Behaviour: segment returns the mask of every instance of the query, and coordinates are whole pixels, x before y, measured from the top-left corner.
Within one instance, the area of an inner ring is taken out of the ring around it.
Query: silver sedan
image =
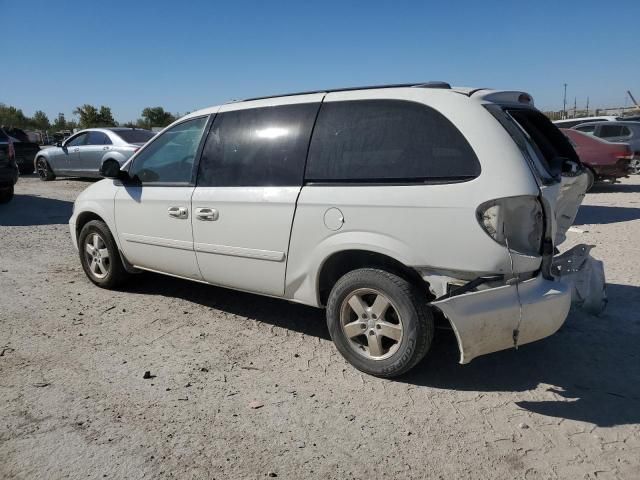
[[[95,128],[83,130],[75,134],[56,146],[40,150],[35,159],[36,171],[43,181],[52,180],[57,176],[100,177],[100,168],[103,162],[110,159],[118,161],[122,165],[143,145],[156,134],[146,129],[117,128]]]

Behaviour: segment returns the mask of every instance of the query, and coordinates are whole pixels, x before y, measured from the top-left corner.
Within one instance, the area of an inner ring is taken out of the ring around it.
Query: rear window
[[[455,126],[439,112],[425,105],[415,102],[392,100],[362,100],[324,103],[321,107],[311,141],[305,178],[310,181],[329,182],[388,182],[457,181],[475,178],[480,174],[480,164],[472,148]]]
[[[508,112],[511,116],[527,134],[529,140],[535,148],[540,159],[548,171],[551,171],[551,165],[554,158],[563,157],[579,163],[579,159],[575,151],[563,133],[543,114],[537,110],[525,109],[509,109]]]
[[[28,136],[23,130],[16,128],[6,129],[7,134],[19,141],[22,142],[29,142],[29,140]]]
[[[141,130],[135,129],[137,130],[128,130],[116,131],[112,132],[117,135],[123,140],[128,143],[145,143],[155,136],[155,133],[147,130],[139,129]]]
[[[8,142],[8,137],[0,128],[0,141]]]

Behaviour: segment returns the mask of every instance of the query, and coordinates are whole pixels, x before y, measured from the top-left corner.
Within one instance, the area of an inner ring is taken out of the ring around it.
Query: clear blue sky
[[[569,104],[576,95],[581,106],[589,95],[591,106],[624,106],[627,88],[640,98],[640,0],[596,1],[475,1],[471,2],[345,1],[179,1],[30,1],[0,0],[3,46],[0,71],[0,102],[21,107],[28,116],[40,108],[52,118],[61,111],[70,119],[73,108],[84,103],[110,106],[116,119],[122,122],[138,118],[143,107],[160,105],[173,112],[185,112],[237,98],[330,87],[436,80],[444,80],[456,85],[517,89],[532,93],[539,108],[561,108],[563,83],[567,82]]]

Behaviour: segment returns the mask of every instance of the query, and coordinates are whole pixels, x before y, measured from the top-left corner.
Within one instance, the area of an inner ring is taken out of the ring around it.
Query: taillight
[[[9,139],[8,146],[8,156],[10,160],[15,158],[15,149],[12,141],[10,140]]]
[[[514,251],[529,255],[537,255],[541,253],[544,230],[544,223],[542,206],[538,198],[534,196],[520,196],[491,200],[480,205],[477,210],[477,217],[480,224],[487,234],[500,244]]]
[[[630,148],[626,148],[626,149],[619,152],[615,152],[614,155],[616,158],[626,160],[630,160],[634,157],[633,153]]]

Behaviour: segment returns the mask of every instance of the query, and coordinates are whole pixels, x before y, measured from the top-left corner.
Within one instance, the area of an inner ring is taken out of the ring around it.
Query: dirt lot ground
[[[429,356],[410,374],[398,380],[382,380],[362,375],[346,364],[330,343],[322,311],[152,274],[141,274],[122,291],[112,292],[94,287],[84,276],[66,226],[75,196],[90,183],[82,180],[58,180],[47,184],[30,177],[20,179],[14,201],[0,210],[0,478],[281,478],[497,478],[628,479],[640,477],[640,177],[589,194],[576,222],[585,233],[570,233],[566,247],[580,242],[597,244],[594,255],[604,260],[609,284],[610,305],[599,319],[575,310],[556,336],[518,349],[478,358],[468,365],[458,365],[455,341],[450,332],[439,331]],[[258,410],[248,407],[253,400],[264,404]],[[146,370],[156,377],[143,379]]]

